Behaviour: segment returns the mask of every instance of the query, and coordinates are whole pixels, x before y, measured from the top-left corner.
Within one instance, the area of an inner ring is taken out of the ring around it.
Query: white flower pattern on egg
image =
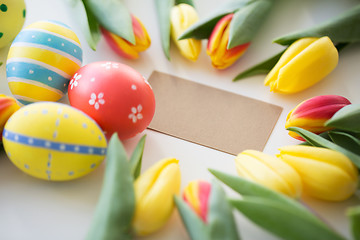
[[[73,89],[73,87],[77,87],[78,85],[78,80],[83,76],[80,74],[76,73],[73,77],[70,82],[71,89]]]
[[[105,100],[103,99],[104,97],[104,93],[100,92],[97,96],[95,93],[91,93],[90,99],[89,102],[90,105],[94,105],[94,108],[97,110],[101,107],[99,106],[105,104]]]
[[[138,119],[139,120],[143,118],[142,112],[141,114],[142,109],[142,105],[139,104],[137,107],[133,107],[131,108],[131,112],[128,116],[128,118],[132,120],[133,123],[136,123]]]
[[[119,64],[117,63],[107,62],[103,64],[101,64],[101,66],[106,68],[108,70],[112,68],[119,68]]]

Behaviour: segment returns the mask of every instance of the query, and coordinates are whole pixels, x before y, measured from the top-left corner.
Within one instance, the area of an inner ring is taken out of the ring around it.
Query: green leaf
[[[230,240],[234,239],[235,240],[240,239],[237,230],[233,214],[231,205],[227,201],[225,192],[217,182],[213,181],[211,186],[211,190],[209,198],[208,215],[208,222],[210,229],[210,239],[225,239]]]
[[[118,138],[117,134],[113,134],[110,140],[107,152],[105,174],[102,189],[100,195],[89,231],[85,240],[95,240],[132,239],[131,230],[131,224],[135,208],[135,197],[132,177],[129,164],[125,150],[123,146]]]
[[[204,223],[192,209],[187,203],[179,197],[178,196],[174,196],[175,203],[179,212],[183,222],[189,234],[191,239],[196,240],[200,240],[204,239],[205,240],[210,239],[208,226],[204,224]]]
[[[132,21],[131,16],[128,10],[121,0],[83,0],[87,7],[97,19],[98,23],[109,31],[125,39],[130,43],[135,44],[135,38],[132,25]]]
[[[354,240],[360,240],[360,206],[355,206],[357,207],[352,207],[347,210],[347,215],[350,221],[350,227]]]
[[[249,2],[252,0],[239,0],[237,1],[232,1],[224,5],[217,10],[209,16],[197,22],[184,31],[179,38],[179,40],[190,38],[203,39],[208,39],[210,36],[213,29],[218,21],[224,16],[228,14],[232,13],[236,11],[240,8],[244,6]]]
[[[181,4],[182,3],[190,5],[194,7],[195,7],[195,6],[192,0],[175,0],[175,5]]]
[[[0,62],[0,66],[4,63]]]
[[[210,169],[208,170],[217,178],[235,191],[244,196],[249,196],[263,198],[277,202],[281,204],[290,211],[303,216],[316,224],[323,224],[319,220],[312,215],[307,209],[300,204],[294,200],[282,194],[276,192],[272,190],[254,182],[245,179],[240,177],[228,175],[228,174],[216,170]]]
[[[351,131],[356,132],[360,132],[360,104],[351,104],[342,108],[334,114],[332,118],[328,120],[325,124],[325,126],[333,127],[339,129]]]
[[[229,49],[252,41],[254,37],[259,30],[261,26],[265,21],[265,19],[268,15],[273,4],[273,0],[259,0],[255,1],[251,1],[245,6],[236,11],[232,20],[230,26],[229,40],[227,48]]]
[[[158,20],[160,27],[161,40],[163,51],[168,60],[170,60],[170,32],[171,28],[170,17],[171,9],[174,5],[175,4],[175,0],[155,0],[156,9],[157,9]]]
[[[299,240],[307,240],[311,239],[322,240],[338,240],[345,239],[330,229],[330,228],[323,225],[317,225],[302,215],[295,212],[291,211],[281,203],[273,200],[255,197],[245,197],[240,200],[231,200],[232,205],[252,221],[256,224],[270,232],[284,239]]]
[[[319,136],[321,136],[321,137],[330,141],[332,141],[332,139],[330,137],[328,132],[322,132],[324,133],[320,133]],[[312,146],[313,146],[313,145],[306,141],[301,143],[298,145]]]
[[[344,148],[345,148],[358,155],[360,155],[360,140],[349,133],[340,131],[331,131],[330,130],[329,135],[334,143]]]
[[[330,20],[316,26],[308,28],[304,30],[297,31],[278,38],[274,40],[274,42],[283,45],[289,45],[298,39],[306,37],[317,37],[328,36],[333,42],[337,43],[360,42],[360,5],[358,5]]]
[[[298,127],[289,127],[291,128],[287,128],[287,130],[295,132],[298,134],[313,146],[320,147],[328,148],[342,153],[348,157],[359,169],[360,167],[360,156],[326,139],[325,139],[318,135]]]
[[[68,1],[76,14],[72,14],[77,18],[78,18],[78,22],[80,23],[81,29],[90,47],[95,51],[98,43],[101,37],[101,33],[100,30],[99,25],[93,14],[91,13],[82,0],[70,0],[72,1]]]
[[[268,59],[246,70],[236,76],[233,80],[233,81],[237,81],[245,78],[261,74],[266,74],[270,72],[271,70],[276,64],[284,52],[286,50],[283,50],[283,51]]]
[[[144,135],[139,141],[137,145],[130,158],[130,162],[131,172],[135,180],[140,175],[141,169],[142,159],[145,143],[146,135]]]

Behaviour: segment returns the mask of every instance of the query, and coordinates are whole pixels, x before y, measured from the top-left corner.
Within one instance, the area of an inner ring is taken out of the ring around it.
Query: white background
[[[282,47],[271,42],[276,37],[294,30],[310,26],[330,18],[360,2],[353,0],[314,0],[277,0],[273,10],[245,55],[229,69],[220,71],[212,68],[209,57],[205,53],[206,41],[203,41],[203,50],[197,62],[193,63],[180,56],[174,45],[171,50],[171,63],[166,59],[162,52],[154,2],[150,0],[129,0],[125,1],[130,11],[140,18],[146,27],[152,39],[152,46],[137,60],[126,60],[114,54],[102,38],[95,53],[89,48],[74,17],[76,13],[69,8],[64,0],[26,0],[27,8],[27,15],[25,26],[38,20],[51,19],[61,21],[72,27],[81,41],[84,52],[84,64],[106,60],[117,61],[130,65],[146,77],[154,70],[170,73],[196,82],[278,105],[283,107],[283,111],[263,152],[270,154],[278,153],[277,147],[298,143],[287,135],[284,125],[287,113],[300,102],[315,95],[336,94],[344,96],[354,103],[360,103],[360,54],[360,45],[356,44],[347,48],[341,52],[339,64],[335,70],[322,81],[309,89],[295,95],[280,95],[269,92],[269,88],[263,85],[264,76],[253,77],[235,83],[231,80],[241,71],[280,51]],[[104,170],[104,164],[87,176],[70,182],[46,182],[26,175],[16,168],[1,150],[0,167],[0,240],[31,239],[73,240],[84,239],[100,192]],[[198,179],[212,180],[213,178],[206,169],[213,168],[232,174],[236,174],[233,156],[146,129],[147,138],[143,160],[143,170],[162,158],[173,157],[179,159],[182,176],[182,190],[190,180]],[[344,213],[347,207],[359,204],[359,200],[353,197],[343,202],[334,203],[305,198],[306,204],[311,208],[337,231],[349,238],[348,222]],[[189,239],[180,219],[178,213],[174,212],[169,222],[158,232],[142,239]],[[236,220],[242,239],[277,239],[253,224],[236,212]],[[213,0],[197,0],[195,2],[201,19],[219,6],[221,1]],[[0,93],[10,94],[7,84],[4,64],[0,69]],[[141,136],[123,142],[129,154]],[[5,62],[8,48],[2,48],[0,52],[0,61]],[[233,192],[227,189],[230,197],[238,197]]]

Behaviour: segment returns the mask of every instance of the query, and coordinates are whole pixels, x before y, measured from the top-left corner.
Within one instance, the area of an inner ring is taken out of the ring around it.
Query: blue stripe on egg
[[[46,85],[52,88],[60,90],[64,95],[67,91],[67,83],[64,87],[64,81],[65,83],[69,80],[55,72],[37,64],[18,61],[14,62],[9,62],[7,65],[7,77],[9,81],[19,81],[26,82],[26,80],[33,80]],[[15,71],[8,70],[13,68],[18,69]],[[56,79],[56,81],[52,81],[52,79]]]
[[[106,148],[97,147],[82,145],[69,144],[65,143],[61,143],[44,139],[31,137],[16,133],[9,131],[5,129],[3,132],[3,136],[6,140],[11,141],[30,146],[35,147],[43,148],[57,151],[83,154],[92,155],[99,155],[104,156],[106,153]]]
[[[41,48],[41,46],[49,47],[53,49],[57,50],[72,56],[72,57],[76,58],[80,66],[82,59],[82,50],[76,42],[65,37],[45,30],[39,29],[25,29],[21,31],[12,44],[23,44],[23,46],[32,46],[31,44],[40,45],[37,47]]]

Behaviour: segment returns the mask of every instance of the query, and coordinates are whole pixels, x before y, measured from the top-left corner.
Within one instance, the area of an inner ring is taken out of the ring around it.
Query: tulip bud
[[[329,149],[317,147],[297,145],[295,146],[288,146],[280,148],[279,158],[293,167],[299,174],[302,180],[304,192],[310,196],[324,200],[333,201],[339,201],[347,199],[354,193],[357,188],[358,178],[358,171],[352,162],[346,156],[339,152]]]
[[[188,184],[184,190],[183,197],[184,201],[187,202],[188,205],[192,207],[192,208],[205,223],[207,222],[208,205],[211,188],[211,184],[207,182],[198,180],[197,181],[193,181]]]
[[[237,171],[239,175],[245,178],[252,180],[269,188],[287,195],[293,198],[298,198],[301,194],[302,186],[300,177],[296,171],[290,166],[276,157],[268,155],[258,151],[252,150],[246,150],[239,154],[235,159]]]
[[[338,52],[329,37],[323,37],[321,38],[303,38],[298,40],[291,44],[283,54],[276,65],[274,67],[269,73],[265,79],[264,84],[270,86],[270,91],[282,93],[296,93],[308,88],[318,82],[326,76],[337,66],[338,60]]]
[[[0,94],[0,143],[2,140],[2,133],[5,125],[7,121],[12,114],[19,109],[20,109],[20,106],[19,106],[14,98],[7,96],[3,94]]]
[[[239,58],[240,58],[247,49],[251,43],[247,43],[228,49],[227,48],[229,40],[230,24],[234,14],[228,14],[219,20],[212,32],[209,39],[207,47],[207,53],[210,57],[212,62],[213,67],[220,69],[224,69],[230,66]]]
[[[136,202],[135,213],[133,223],[134,230],[137,235],[146,235],[154,232],[163,226],[171,215],[174,207],[173,195],[179,193],[180,189],[181,179],[179,166],[177,160],[173,158],[169,158],[160,161],[146,171],[137,178],[134,184]]]
[[[180,35],[189,27],[198,21],[198,16],[196,11],[191,5],[185,4],[179,4],[174,6],[171,10],[170,20],[171,24],[171,35],[173,40],[177,46],[183,56],[189,60],[196,61],[201,51],[201,41],[191,38],[192,39],[177,40]]]
[[[144,26],[140,20],[136,16],[131,15],[132,20],[132,24],[135,37],[135,45],[129,42],[121,37],[114,34],[105,29],[106,28],[101,27],[101,30],[107,42],[114,51],[121,56],[125,58],[132,59],[137,59],[139,56],[139,52],[144,51],[151,45],[151,40]]]
[[[314,133],[319,134],[329,130],[333,128],[324,126],[325,122],[331,118],[336,112],[345,106],[351,104],[349,100],[341,96],[335,95],[323,95],[311,98],[302,102],[293,109],[289,113],[286,120],[285,128],[292,127],[299,127]],[[297,133],[289,131],[289,135],[299,140],[304,140]]]

